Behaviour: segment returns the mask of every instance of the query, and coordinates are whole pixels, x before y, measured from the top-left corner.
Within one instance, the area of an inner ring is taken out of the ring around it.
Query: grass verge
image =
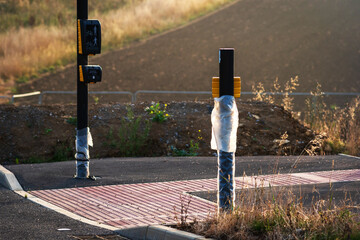
[[[284,188],[274,191],[270,185],[270,190],[265,191],[263,187],[259,187],[254,190],[243,189],[238,197],[239,199],[239,204],[233,212],[224,212],[216,214],[203,222],[196,222],[188,225],[193,232],[209,237],[217,239],[325,239],[359,239],[360,235],[360,217],[358,213],[359,207],[352,204],[350,198],[346,199],[337,205],[332,201],[332,197],[327,200],[313,201],[309,207],[304,207],[302,198],[295,198],[293,192]]]

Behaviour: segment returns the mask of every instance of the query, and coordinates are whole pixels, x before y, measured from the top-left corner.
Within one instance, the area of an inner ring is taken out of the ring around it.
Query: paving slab
[[[213,192],[217,190],[217,178],[207,179],[187,180],[163,182],[112,185],[42,190],[31,191],[30,194],[65,210],[97,223],[114,227],[119,229],[128,228],[158,224],[177,224],[183,216],[185,209],[187,218],[190,222],[195,219],[199,220],[203,220],[215,213],[217,209],[216,204],[205,199],[197,197],[192,197],[188,192]],[[301,173],[296,173],[261,175],[250,177],[239,177],[235,178],[235,185],[237,190],[242,190],[264,185],[265,188],[270,185],[274,187],[281,186],[286,186],[323,184],[360,181],[360,169],[352,169],[348,170],[338,170]]]

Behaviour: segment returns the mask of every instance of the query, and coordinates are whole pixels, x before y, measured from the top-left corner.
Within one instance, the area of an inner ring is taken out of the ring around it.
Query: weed
[[[12,87],[11,86],[10,91],[12,94],[17,94],[18,93],[18,89],[16,87]]]
[[[188,211],[190,204],[192,200],[192,196],[190,195],[185,195],[181,194],[180,197],[181,206],[180,207],[180,213],[177,212],[176,207],[177,206],[173,206],[174,212],[174,218],[177,222],[179,228],[183,228],[187,226],[188,224],[187,219],[188,221],[189,214],[188,216]]]
[[[46,162],[46,159],[43,157],[36,156],[32,156],[27,159],[24,159],[20,162],[24,164],[28,164],[41,163]]]
[[[161,103],[151,103],[153,104],[149,107],[147,107],[144,109],[151,117],[152,115],[152,120],[153,122],[157,122],[161,123],[166,121],[168,119],[169,115],[169,114],[166,113],[166,110],[167,104],[164,104],[164,108],[162,110],[160,104]]]
[[[45,131],[45,135],[47,135],[53,131],[52,129],[45,129],[44,133]]]
[[[351,211],[359,207],[352,205],[346,198],[341,205],[336,206],[335,203],[331,202],[332,196],[327,200],[313,201],[310,207],[303,207],[302,198],[296,198],[292,191],[284,188],[279,188],[275,189],[269,185],[269,188],[257,187],[252,190],[244,188],[238,196],[239,205],[232,213],[222,212],[215,214],[203,222],[197,222],[191,226],[193,232],[209,237],[217,239],[355,239],[360,233],[360,216]]]
[[[77,126],[77,117],[71,117],[67,119],[66,118],[66,122],[72,125]]]
[[[198,154],[197,152],[199,148],[199,142],[195,142],[194,140],[190,140],[190,144],[189,145],[188,150],[180,149],[175,148],[177,147],[171,146],[170,147],[171,151],[173,156],[197,156]]]
[[[55,146],[51,157],[50,158],[46,158],[42,156],[32,156],[26,159],[19,160],[18,158],[15,159],[15,163],[18,164],[21,162],[23,164],[31,164],[38,163],[51,162],[55,162],[66,161],[72,159],[73,154],[72,147],[67,146],[66,144],[62,143],[62,144]]]
[[[53,157],[52,155],[51,161],[53,162],[66,161],[72,158],[72,148],[70,147],[68,147],[63,144],[62,144],[59,146],[55,147]]]
[[[25,75],[20,77],[15,81],[18,83],[27,83],[29,81],[29,77]]]
[[[140,149],[144,148],[150,132],[151,126],[151,122],[147,120],[144,120],[140,117],[135,117],[132,110],[129,106],[127,109],[127,117],[122,118],[120,126],[116,134],[114,134],[113,129],[110,129],[107,137],[108,141],[105,145],[107,145],[118,150],[118,155],[124,157],[139,156]]]
[[[253,85],[252,86],[252,90],[254,95],[253,100],[258,101],[262,101],[266,102],[270,104],[275,104],[282,105],[286,111],[292,111],[293,109],[293,97],[290,97],[290,93],[292,93],[299,85],[299,80],[298,76],[295,76],[295,78],[291,78],[290,81],[287,81],[284,86],[284,89],[281,89],[281,87],[278,82],[278,78],[275,79],[272,89],[270,89],[270,93],[275,93],[279,92],[283,93],[283,97],[284,98],[280,99],[275,95],[269,94],[265,94],[265,90],[264,86],[260,81],[257,86]]]
[[[328,152],[329,153],[336,153],[343,152],[354,155],[360,155],[360,109],[360,97],[357,98],[350,102],[347,107],[341,109],[335,105],[331,105],[328,107],[325,103],[325,97],[321,89],[321,85],[318,82],[315,90],[311,92],[311,97],[305,100],[306,109],[303,114],[302,123],[310,128],[317,133],[317,138],[310,142],[304,152],[311,155]],[[293,99],[290,95],[299,85],[297,76],[286,83],[283,90],[282,90],[277,78],[274,82],[273,87],[269,92],[273,94],[265,94],[265,89],[262,83],[260,83],[256,86],[252,86],[254,96],[253,100],[266,102],[272,104],[277,104],[283,106],[285,110],[292,111],[293,109]],[[274,94],[276,92],[283,92],[283,98],[281,99]]]
[[[99,97],[93,96],[92,95],[92,97],[94,101],[96,106],[99,102]]]
[[[198,155],[199,145],[200,141],[202,141],[201,130],[198,130],[198,134],[199,133],[196,141],[195,141],[192,139],[191,139],[187,150],[181,149],[177,149],[176,147],[172,146],[170,146],[170,150],[171,150],[173,156],[196,156]]]

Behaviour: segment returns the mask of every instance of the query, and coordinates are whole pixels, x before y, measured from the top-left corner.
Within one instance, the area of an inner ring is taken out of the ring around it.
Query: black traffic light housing
[[[92,83],[101,82],[102,74],[102,69],[100,66],[96,65],[80,65],[79,68],[80,82],[82,82],[87,83],[85,84]]]
[[[101,50],[101,26],[99,21],[97,20],[88,20],[78,19],[78,34],[79,54],[87,55],[91,55],[100,54]]]

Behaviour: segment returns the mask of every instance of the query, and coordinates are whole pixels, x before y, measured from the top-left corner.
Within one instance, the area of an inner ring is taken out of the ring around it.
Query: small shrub
[[[127,110],[127,117],[121,119],[121,123],[119,129],[115,135],[113,129],[110,129],[107,137],[108,141],[106,144],[107,145],[118,150],[118,155],[124,157],[139,156],[140,149],[144,148],[147,140],[148,140],[149,133],[151,128],[151,122],[147,120],[144,120],[140,117],[135,117],[133,112],[130,106]]]
[[[169,116],[166,112],[166,110],[167,104],[164,104],[164,108],[162,110],[160,104],[161,103],[151,103],[153,104],[149,107],[147,107],[144,109],[151,117],[152,115],[152,120],[153,122],[157,122],[161,123],[166,121],[167,120]]]
[[[66,144],[61,144],[60,146],[56,146],[54,150],[54,153],[51,159],[52,162],[55,162],[66,161],[70,159],[72,159],[73,155],[72,154],[72,148],[65,145]]]
[[[72,125],[77,126],[77,117],[71,117],[67,119],[66,122]]]

